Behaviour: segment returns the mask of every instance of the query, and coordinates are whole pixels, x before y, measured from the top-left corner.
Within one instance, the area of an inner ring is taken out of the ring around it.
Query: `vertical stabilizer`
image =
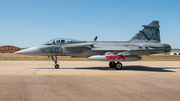
[[[134,42],[140,43],[144,42],[151,43],[160,43],[160,34],[159,29],[160,25],[159,27],[159,21],[153,21],[148,25],[142,25],[142,27],[144,27],[140,32],[139,30],[139,34],[138,32],[134,37],[130,39],[130,43],[131,42],[135,43]]]

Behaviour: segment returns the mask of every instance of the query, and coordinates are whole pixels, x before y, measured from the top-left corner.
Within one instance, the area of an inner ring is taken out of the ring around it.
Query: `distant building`
[[[170,55],[180,55],[180,49],[172,49],[170,53]]]
[[[9,45],[5,45],[7,46],[1,46],[0,49],[0,53],[11,53],[21,50],[21,48]]]
[[[170,53],[170,55],[180,55],[180,52],[172,52],[174,53]]]

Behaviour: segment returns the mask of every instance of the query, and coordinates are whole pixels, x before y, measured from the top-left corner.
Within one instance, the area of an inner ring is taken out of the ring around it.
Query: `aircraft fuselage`
[[[155,54],[164,52],[168,52],[171,50],[170,45],[159,43],[131,43],[105,42],[101,42],[95,41],[97,42],[92,41],[88,41],[83,43],[86,43],[95,44],[87,47],[67,47],[73,45],[78,45],[79,43],[64,44],[56,45],[43,45],[26,49],[21,51],[17,52],[18,53],[26,55],[34,55],[49,56],[53,55],[54,56],[67,56],[84,57],[88,57],[94,55],[103,55],[107,52],[118,53],[126,51],[135,55],[144,55]]]

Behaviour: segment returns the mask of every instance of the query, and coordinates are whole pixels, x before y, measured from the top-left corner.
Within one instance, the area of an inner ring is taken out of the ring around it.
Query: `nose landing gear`
[[[114,68],[116,68],[118,70],[122,69],[123,66],[122,63],[119,62],[119,60],[116,64],[114,61],[110,61],[112,62],[109,62],[109,67]]]
[[[52,61],[56,62],[55,63],[55,69],[59,69],[59,64],[57,62],[57,56],[55,56],[55,60],[53,56],[51,56]]]

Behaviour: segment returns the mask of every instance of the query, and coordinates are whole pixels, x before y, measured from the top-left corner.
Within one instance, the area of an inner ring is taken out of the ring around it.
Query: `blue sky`
[[[20,47],[31,47],[40,45],[54,38],[69,38],[83,40],[93,40],[96,35],[99,41],[126,41],[133,37],[138,31],[142,29],[141,25],[149,24],[153,20],[160,20],[160,26],[161,42],[169,44],[174,48],[180,48],[180,0],[0,0],[0,45],[12,45]]]

